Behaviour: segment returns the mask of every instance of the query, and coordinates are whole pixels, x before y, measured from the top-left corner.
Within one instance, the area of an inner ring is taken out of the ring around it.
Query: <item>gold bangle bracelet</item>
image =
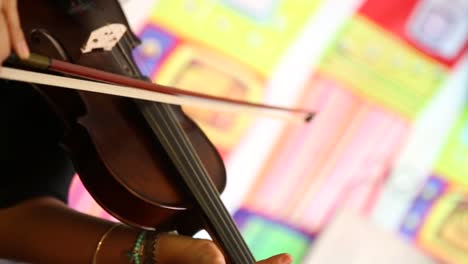
[[[112,226],[103,234],[98,243],[95,250],[92,261],[92,264],[96,264],[97,262],[96,263],[98,252],[99,252],[105,238],[117,227],[121,225],[121,223],[117,223]]]

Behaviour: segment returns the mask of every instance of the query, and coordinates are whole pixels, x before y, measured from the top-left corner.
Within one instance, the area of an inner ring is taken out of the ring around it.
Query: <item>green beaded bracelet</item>
[[[141,258],[144,254],[144,239],[146,235],[147,232],[146,231],[142,231],[138,236],[135,242],[135,244],[131,252],[128,253],[128,257],[130,258],[130,263],[141,264]]]

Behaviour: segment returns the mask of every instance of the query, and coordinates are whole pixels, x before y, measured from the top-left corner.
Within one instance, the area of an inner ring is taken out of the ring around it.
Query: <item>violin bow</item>
[[[258,113],[293,121],[297,121],[310,122],[316,114],[311,110],[297,108],[289,108],[220,97],[161,85],[146,81],[108,72],[63,61],[32,53],[28,59],[22,60],[14,54],[10,55],[7,61],[14,64],[19,64],[27,66],[40,70],[47,70],[58,73],[70,75],[86,79],[87,80],[60,76],[24,70],[8,67],[3,67],[0,71],[0,78],[78,90],[126,97],[176,105],[187,106],[191,106],[214,109],[224,111],[259,114]]]

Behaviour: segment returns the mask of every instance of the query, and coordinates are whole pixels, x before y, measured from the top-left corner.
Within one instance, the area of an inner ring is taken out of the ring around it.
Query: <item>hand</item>
[[[201,239],[196,239],[184,236],[172,235],[167,234],[160,236],[156,249],[155,255],[159,264],[172,264],[181,263],[188,264],[192,263],[201,264],[225,264],[226,262],[221,252],[218,248],[212,241]],[[261,264],[288,264],[292,263],[292,258],[287,254],[280,254],[256,263]]]
[[[20,23],[17,7],[17,0],[0,0],[0,64],[8,57],[12,48],[20,58],[26,59],[29,55],[29,50],[26,43],[23,32],[21,28]]]

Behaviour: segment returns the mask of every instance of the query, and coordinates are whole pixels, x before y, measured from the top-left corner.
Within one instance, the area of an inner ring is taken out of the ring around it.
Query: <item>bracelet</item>
[[[145,255],[144,254],[146,247],[146,243],[144,243],[145,237],[147,233],[146,231],[141,231],[138,236],[135,242],[135,244],[133,248],[128,254],[129,260],[130,258],[130,263],[141,264],[141,257]]]
[[[92,264],[96,264],[97,262],[96,263],[98,252],[99,252],[105,238],[117,227],[121,225],[121,223],[116,223],[107,230],[101,237],[96,247],[93,257]]]
[[[143,264],[157,264],[156,255],[157,248],[159,239],[160,234],[162,233],[151,232],[147,237],[145,241],[144,261]]]

